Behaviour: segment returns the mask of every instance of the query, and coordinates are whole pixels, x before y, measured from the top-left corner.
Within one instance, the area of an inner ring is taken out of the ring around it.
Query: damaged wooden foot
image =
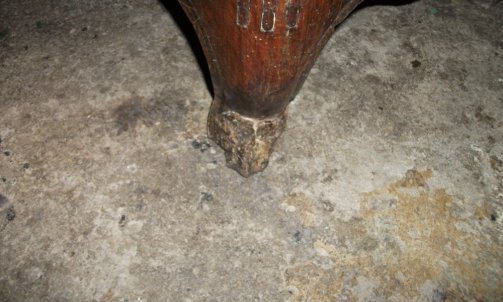
[[[263,170],[267,165],[274,143],[285,128],[287,107],[298,92],[315,61],[336,27],[362,0],[178,0],[193,24],[205,53],[211,74],[215,97],[210,111],[208,123],[209,136],[225,150],[228,166],[236,170],[244,177]]]
[[[274,143],[285,129],[287,116],[286,111],[279,115],[265,118],[260,118],[246,117],[226,107],[219,99],[215,99],[212,104],[208,118],[208,130],[210,138],[212,139],[225,150],[225,154],[227,166],[239,172],[242,176],[247,177],[254,173],[262,171],[267,167]]]

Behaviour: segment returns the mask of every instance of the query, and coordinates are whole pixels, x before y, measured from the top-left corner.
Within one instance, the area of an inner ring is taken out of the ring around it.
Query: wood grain
[[[229,109],[248,117],[263,118],[281,114],[300,89],[310,69],[335,28],[362,0],[179,0],[193,23],[201,41],[210,67],[215,94]]]

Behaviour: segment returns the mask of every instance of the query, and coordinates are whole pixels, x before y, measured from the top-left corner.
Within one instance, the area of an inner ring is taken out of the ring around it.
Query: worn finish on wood
[[[208,121],[209,135],[226,150],[228,164],[245,176],[265,168],[275,140],[283,130],[286,117],[286,107],[299,91],[310,69],[336,27],[362,0],[212,0],[179,0],[195,27],[206,55],[212,78],[215,95],[214,105]],[[270,121],[277,121],[268,126],[268,140],[257,136],[255,131],[237,130],[241,127],[248,128],[249,124],[261,125]],[[247,121],[234,124],[234,130],[230,131],[222,122],[227,120],[230,115],[234,120]],[[231,139],[225,137],[236,131],[242,134]],[[264,146],[268,146],[259,149],[250,146]]]

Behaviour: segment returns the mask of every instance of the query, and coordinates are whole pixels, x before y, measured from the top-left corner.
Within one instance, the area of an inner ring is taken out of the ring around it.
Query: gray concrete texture
[[[290,105],[288,127],[277,143],[267,171],[245,179],[225,166],[223,151],[207,138],[205,124],[211,97],[193,34],[175,1],[134,0],[0,1],[0,301],[503,301],[503,2],[488,0],[371,1],[358,9],[337,30],[314,67],[296,100]]]

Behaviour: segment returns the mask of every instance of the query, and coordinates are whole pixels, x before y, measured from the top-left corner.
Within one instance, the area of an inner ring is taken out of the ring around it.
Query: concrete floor
[[[135,0],[0,1],[0,301],[503,301],[503,2],[488,0],[371,1],[359,9],[335,32],[295,101],[290,105],[288,129],[278,141],[267,171],[246,179],[225,167],[224,152],[206,137],[205,121],[211,98],[193,35],[175,1]]]

